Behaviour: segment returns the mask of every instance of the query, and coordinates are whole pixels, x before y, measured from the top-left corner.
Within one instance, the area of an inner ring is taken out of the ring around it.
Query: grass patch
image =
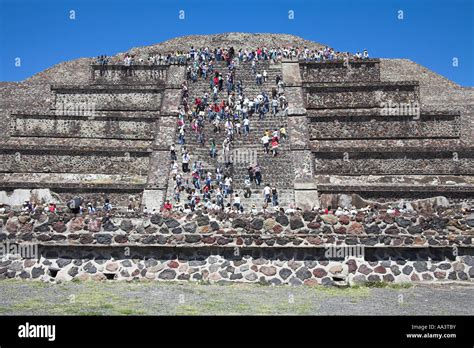
[[[359,286],[361,287],[374,288],[383,288],[400,289],[404,289],[411,288],[413,285],[409,283],[391,283],[378,281],[376,282],[367,282],[362,285]]]

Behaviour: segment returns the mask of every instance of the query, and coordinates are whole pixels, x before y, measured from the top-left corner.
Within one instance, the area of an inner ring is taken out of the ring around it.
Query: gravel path
[[[221,285],[205,285],[190,283],[126,282],[72,282],[61,284],[48,284],[31,281],[5,280],[0,282],[0,315],[178,315],[223,315],[246,314],[271,315],[426,315],[474,315],[474,284],[416,285],[408,288],[395,286],[380,288],[359,287],[343,289],[331,287],[314,287],[266,286],[250,284]]]

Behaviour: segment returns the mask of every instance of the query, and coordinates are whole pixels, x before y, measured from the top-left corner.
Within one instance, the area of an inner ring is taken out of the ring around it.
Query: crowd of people
[[[284,83],[280,75],[276,76],[270,92],[264,91],[263,87],[268,85],[269,79],[268,72],[261,63],[267,61],[274,63],[287,59],[294,59],[306,61],[326,61],[370,58],[366,49],[353,55],[346,52],[337,52],[329,47],[314,49],[292,46],[271,48],[261,47],[254,49],[240,49],[217,47],[213,49],[208,47],[196,48],[192,45],[189,50],[152,54],[145,58],[127,54],[123,57],[122,65],[129,67],[138,64],[160,65],[165,64],[186,64],[186,79],[182,84],[177,131],[180,148],[179,161],[176,146],[172,145],[170,150],[171,172],[174,184],[172,198],[174,205],[168,200],[162,208],[169,211],[179,205],[182,210],[188,209],[192,211],[197,207],[204,206],[208,209],[233,209],[243,212],[244,208],[238,193],[234,191],[232,181],[232,158],[229,154],[234,146],[236,138],[249,136],[252,131],[252,124],[264,119],[269,114],[274,116],[280,113],[285,114],[289,105],[284,92]],[[280,143],[286,140],[286,128],[282,125],[271,129],[266,129],[259,139],[265,154],[273,157],[278,156]],[[223,161],[215,168],[204,170],[202,162],[192,159],[193,155],[188,150],[189,137],[194,137],[200,146],[209,146],[209,158],[216,159],[220,154]],[[255,84],[261,90],[255,95],[246,95],[243,80],[236,78],[236,69],[242,64],[247,64],[251,70],[254,77]],[[262,180],[262,172],[258,163],[253,163],[248,169],[245,185],[244,197],[248,198],[252,193],[251,188],[254,182],[256,187],[260,187]],[[278,189],[265,184],[262,193],[263,205],[279,207]],[[195,83],[201,79],[208,83],[209,88],[191,100],[189,93],[190,83]],[[109,64],[112,60],[106,56],[99,56],[96,63],[102,66]],[[206,140],[206,127],[211,128],[214,136]],[[215,140],[223,135],[224,140],[220,143]],[[223,64],[227,67],[219,71]]]
[[[251,59],[255,84],[261,88],[268,80],[268,73],[265,69],[261,70],[259,64],[252,58],[253,54],[242,50],[237,53],[231,48],[217,51],[213,54],[206,50],[202,51],[191,48],[190,53],[193,63],[188,65],[186,71],[186,79],[181,86],[181,102],[177,124],[178,143],[181,147],[181,169],[178,163],[177,149],[175,144],[170,147],[171,173],[174,184],[172,201],[183,210],[188,209],[193,210],[198,206],[204,206],[208,209],[232,209],[243,212],[244,208],[238,193],[233,191],[232,178],[232,158],[229,154],[236,138],[249,136],[251,131],[251,123],[263,120],[270,111],[274,115],[288,107],[284,91],[284,84],[281,76],[277,75],[271,94],[261,90],[257,96],[249,98],[245,93],[246,85],[240,80],[236,80],[236,67],[240,59]],[[209,126],[215,136],[208,140],[210,158],[215,158],[221,153],[222,164],[211,170],[205,171],[200,161],[194,161],[190,169],[191,155],[187,149],[188,137],[193,135],[200,146],[205,146],[206,140],[204,129]],[[265,153],[277,157],[279,143],[286,140],[286,130],[283,125],[271,130],[267,128],[260,139]],[[262,181],[261,168],[257,162],[249,167],[245,185],[244,197],[250,197],[252,182],[258,187]],[[264,185],[262,196],[264,204],[279,205],[277,189]],[[190,100],[189,83],[196,82],[200,79],[209,83],[208,90]],[[258,50],[254,55],[259,59],[267,59],[272,56],[266,52]],[[218,61],[226,62],[225,72],[221,72],[215,67]],[[222,134],[224,139],[221,144],[216,143],[217,134]],[[166,209],[173,209],[171,202],[166,201]]]
[[[231,61],[234,57],[240,63],[244,63],[248,62],[252,64],[259,61],[270,61],[276,63],[284,59],[299,60],[308,62],[312,61],[316,62],[340,60],[351,60],[369,59],[369,54],[367,49],[355,53],[334,51],[336,50],[327,46],[323,48],[313,49],[306,46],[300,47],[288,45],[289,46],[276,47],[268,48],[264,46],[253,49],[240,49],[237,51],[232,47],[228,48],[218,47],[212,48],[208,47],[196,48],[193,45],[188,51],[178,50],[170,52],[154,53],[150,54],[146,57],[138,56],[131,54],[127,54],[119,61],[110,59],[106,56],[100,56],[96,58],[96,63],[102,65],[106,65],[110,63],[116,64],[120,63],[126,65],[147,65],[192,64],[198,61]]]

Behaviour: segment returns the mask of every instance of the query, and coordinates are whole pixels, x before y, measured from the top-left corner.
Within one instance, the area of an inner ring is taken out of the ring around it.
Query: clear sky
[[[19,81],[62,61],[105,54],[112,55],[132,47],[154,44],[173,37],[192,34],[203,34],[229,32],[264,32],[293,34],[331,46],[338,50],[353,52],[367,48],[372,57],[397,58],[408,58],[464,86],[474,86],[474,0],[218,0],[0,0],[0,81]],[[185,19],[179,19],[179,10],[184,10]],[[294,11],[294,19],[289,19],[289,10]],[[75,11],[75,19],[70,19],[71,11]]]

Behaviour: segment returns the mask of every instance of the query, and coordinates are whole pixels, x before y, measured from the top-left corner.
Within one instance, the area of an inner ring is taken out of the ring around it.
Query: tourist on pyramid
[[[279,205],[278,198],[278,193],[276,188],[274,187],[273,186],[271,190],[272,198],[272,204],[274,207]]]
[[[172,204],[168,201],[170,200],[166,200],[166,201],[163,208],[165,209],[163,210],[170,211],[172,210]]]
[[[244,196],[245,198],[249,198],[251,195],[251,181],[249,176],[247,176],[244,182],[245,186],[245,191]]]
[[[272,151],[272,155],[273,157],[277,156],[278,152],[278,145],[279,147],[278,141],[278,137],[272,137],[271,143]]]
[[[175,148],[175,144],[172,144],[170,147],[170,157],[172,161],[176,161],[177,159],[176,151]]]
[[[271,202],[271,190],[270,185],[269,187],[267,183],[263,189],[264,203],[268,203]]]
[[[284,126],[281,126],[279,131],[281,140],[284,141],[285,141],[287,137],[286,134],[286,130]]]
[[[244,129],[244,135],[247,136],[249,135],[250,131],[250,123],[249,119],[245,117],[243,121]]]
[[[180,201],[180,194],[181,192],[179,186],[176,186],[174,190],[174,198],[175,202],[179,203]]]
[[[261,169],[259,165],[257,163],[253,168],[253,169],[256,185],[259,186],[260,186],[262,179]]]
[[[241,208],[241,200],[238,194],[235,194],[233,198],[233,206],[238,210],[242,209]]]
[[[212,139],[208,142],[210,142],[210,157],[212,158],[216,158],[217,156],[217,147],[214,139]]]
[[[186,151],[182,156],[182,170],[185,174],[186,173],[189,171],[189,165],[190,157],[188,153]]]
[[[228,198],[226,197],[231,193],[232,189],[232,178],[228,176],[227,175],[224,179],[224,198]]]
[[[103,208],[104,211],[109,212],[112,210],[112,205],[109,200],[110,199],[106,198],[105,201]]]
[[[272,113],[274,117],[277,114],[278,110],[279,101],[275,98],[273,98],[272,101],[271,105],[272,107]]]
[[[267,134],[263,134],[265,135],[261,138],[261,142],[264,148],[265,153],[268,154],[269,152],[269,143],[270,139],[268,135]]]

